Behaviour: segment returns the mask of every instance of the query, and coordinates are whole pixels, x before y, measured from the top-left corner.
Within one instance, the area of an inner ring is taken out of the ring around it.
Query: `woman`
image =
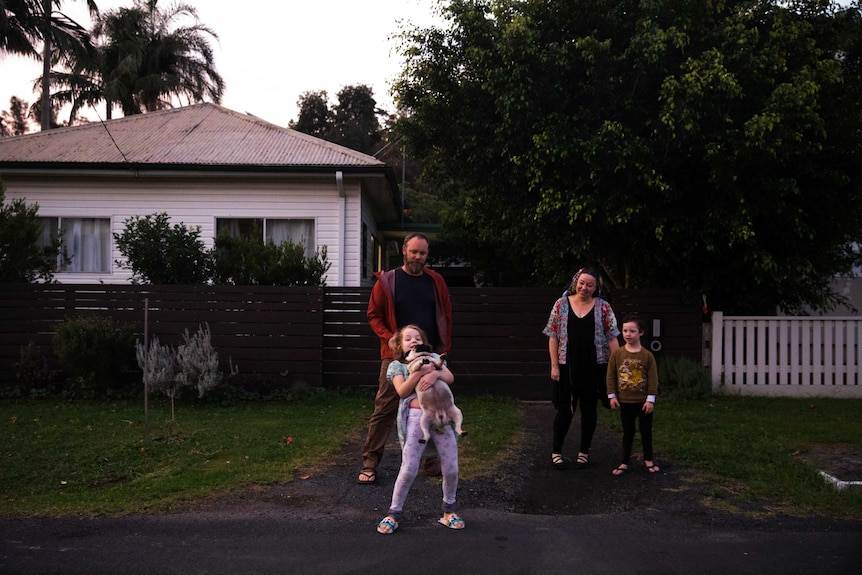
[[[597,423],[597,398],[606,403],[605,380],[610,353],[619,347],[618,337],[620,333],[614,313],[608,302],[596,296],[600,274],[592,268],[582,268],[573,277],[570,286],[555,303],[543,333],[549,337],[549,349],[553,387],[553,404],[557,411],[553,425],[552,465],[557,469],[566,469],[572,461],[562,455],[562,446],[578,404],[581,410],[581,431],[580,446],[576,462],[577,468],[589,465],[589,450]]]

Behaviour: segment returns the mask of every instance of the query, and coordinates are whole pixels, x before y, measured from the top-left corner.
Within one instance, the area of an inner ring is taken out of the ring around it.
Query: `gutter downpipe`
[[[339,199],[339,223],[338,230],[339,262],[337,276],[337,285],[344,288],[344,282],[346,261],[345,246],[346,241],[345,236],[345,231],[347,207],[346,195],[344,190],[343,173],[341,170],[335,172],[336,183]]]

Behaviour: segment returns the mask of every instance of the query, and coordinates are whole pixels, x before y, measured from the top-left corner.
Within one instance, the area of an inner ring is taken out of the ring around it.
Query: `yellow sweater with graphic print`
[[[654,355],[648,350],[642,347],[640,351],[632,353],[623,346],[612,352],[608,366],[606,381],[608,394],[615,394],[620,403],[640,403],[646,401],[649,395],[656,396],[658,388],[657,366]]]

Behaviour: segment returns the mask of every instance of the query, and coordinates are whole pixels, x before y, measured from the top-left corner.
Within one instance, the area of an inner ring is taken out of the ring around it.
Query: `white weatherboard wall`
[[[91,173],[84,177],[72,175],[62,179],[8,179],[7,184],[7,199],[23,197],[28,204],[38,203],[40,217],[86,217],[111,218],[112,233],[122,233],[127,218],[165,212],[169,215],[171,225],[200,226],[200,238],[208,248],[212,247],[217,218],[294,218],[315,220],[315,250],[326,244],[331,267],[327,275],[327,285],[338,286],[337,278],[342,277],[343,286],[360,286],[359,249],[361,219],[360,210],[361,185],[358,179],[345,178],[341,198],[334,174],[319,175],[265,175],[226,173],[183,173],[138,174],[118,173],[112,177]],[[112,241],[112,274],[58,273],[54,278],[61,283],[128,283],[131,273],[113,263],[121,257]],[[343,237],[343,251],[339,241]]]
[[[771,396],[862,398],[862,317],[726,317],[720,312],[714,312],[712,318],[712,378],[714,391],[723,394],[759,395]]]

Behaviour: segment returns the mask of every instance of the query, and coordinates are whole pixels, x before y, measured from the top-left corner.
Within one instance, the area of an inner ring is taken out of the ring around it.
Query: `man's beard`
[[[408,274],[413,275],[420,275],[424,267],[424,264],[418,262],[412,261],[405,261],[404,266]]]

